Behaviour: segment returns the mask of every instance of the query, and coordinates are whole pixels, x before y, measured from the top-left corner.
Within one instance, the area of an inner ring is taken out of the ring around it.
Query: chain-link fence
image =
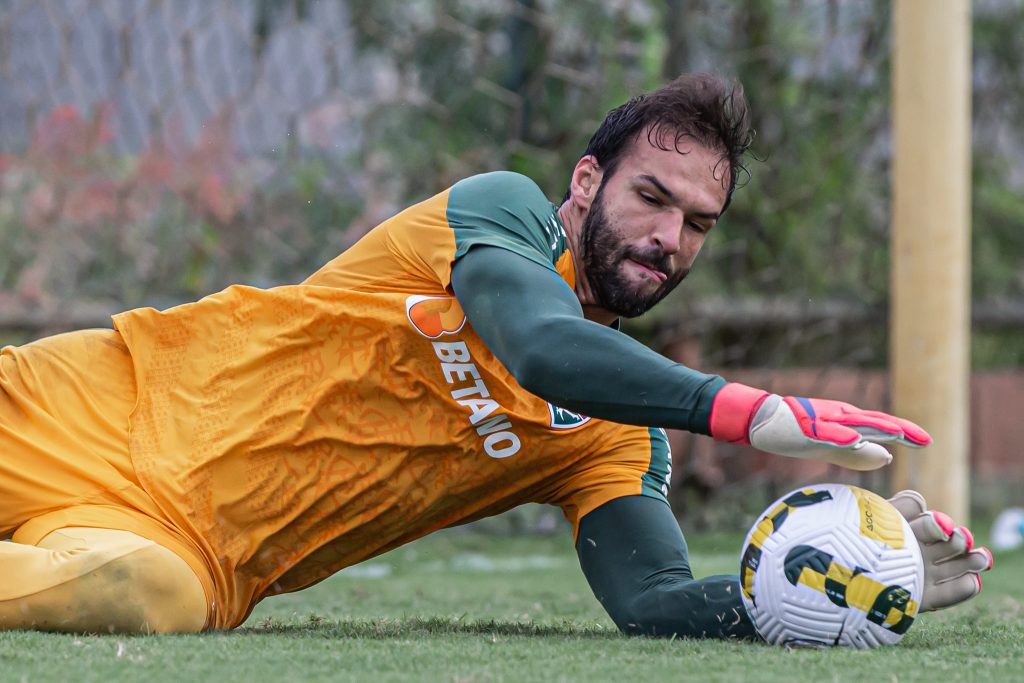
[[[758,161],[686,285],[658,313],[628,329],[678,359],[740,379],[754,372],[760,385],[834,395],[885,407],[887,337],[889,106],[889,2],[654,0],[249,0],[6,0],[0,3],[0,334],[9,344],[69,328],[108,324],[109,313],[135,306],[178,304],[238,282],[263,286],[299,281],[393,212],[472,173],[505,168],[529,174],[557,201],[590,134],[608,109],[682,71],[714,71],[743,82],[754,109]],[[1019,78],[1024,52],[1024,7],[1010,0],[975,2],[975,365],[1007,378],[1024,363],[1024,200],[1024,84]],[[802,478],[837,478],[841,473],[798,470],[677,434],[677,488],[681,509],[725,509],[695,504],[732,495],[756,507],[778,487]],[[1011,471],[1005,442],[974,444],[991,452],[989,474]],[[1020,381],[1002,387],[1002,401],[1020,400]],[[1024,439],[1009,417],[1005,428]]]

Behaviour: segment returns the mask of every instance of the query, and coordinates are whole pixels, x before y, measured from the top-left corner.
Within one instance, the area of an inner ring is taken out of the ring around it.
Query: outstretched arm
[[[452,288],[475,331],[524,389],[560,407],[620,423],[677,428],[707,434],[713,395],[726,383],[720,377],[700,373],[670,360],[614,329],[586,320],[575,294],[556,273],[501,247],[474,247],[455,264],[452,273]]]
[[[618,331],[584,319],[576,295],[554,271],[503,248],[478,245],[456,261],[452,271],[452,286],[473,328],[524,389],[560,407],[620,423],[677,428],[787,456],[820,459],[854,469],[874,469],[890,462],[891,456],[881,443],[891,442],[920,447],[931,442],[927,433],[912,422],[836,401],[781,396],[695,371],[665,358]]]
[[[653,497],[633,496],[611,500],[581,519],[576,547],[581,566],[594,593],[620,630],[629,634],[718,638],[757,638],[741,600],[738,575],[718,575],[694,580],[689,563],[686,543],[669,506]],[[992,568],[992,555],[985,547],[974,547],[970,530],[956,525],[944,513],[927,510],[923,497],[915,491],[902,491],[889,501],[908,519],[921,548],[925,566],[925,587],[921,610],[925,612],[957,605],[981,592],[980,573]]]
[[[694,580],[689,564],[686,543],[669,506],[657,499],[640,496],[630,496],[610,501],[582,518],[576,547],[582,569],[593,591],[619,629],[628,634],[706,638],[755,638],[755,632],[741,601],[738,575],[720,575]]]

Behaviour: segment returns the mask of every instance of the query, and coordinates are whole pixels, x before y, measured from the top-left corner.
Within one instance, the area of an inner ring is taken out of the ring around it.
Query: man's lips
[[[650,266],[633,259],[627,259],[628,262],[647,276],[659,282],[663,282],[667,280],[667,274]]]

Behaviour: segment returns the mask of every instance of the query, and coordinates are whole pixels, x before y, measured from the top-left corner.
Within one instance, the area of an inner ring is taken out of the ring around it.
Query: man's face
[[[676,287],[688,273],[709,231],[716,222],[726,199],[729,178],[727,165],[719,164],[720,154],[685,138],[676,149],[663,150],[649,142],[646,134],[642,134],[632,145],[610,177],[604,176],[582,226],[582,260],[586,276],[602,308],[619,316],[630,318],[643,314]]]

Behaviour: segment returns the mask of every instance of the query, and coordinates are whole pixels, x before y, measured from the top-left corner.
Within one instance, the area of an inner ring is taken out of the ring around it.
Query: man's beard
[[[623,244],[622,237],[609,222],[603,202],[603,187],[600,187],[588,213],[583,222],[581,239],[582,259],[586,278],[600,306],[606,310],[624,318],[632,318],[643,314],[666,296],[687,276],[689,269],[685,268],[673,271],[670,257],[657,246],[642,249]],[[656,290],[641,290],[631,283],[622,270],[622,266],[627,258],[666,274],[667,278]]]

